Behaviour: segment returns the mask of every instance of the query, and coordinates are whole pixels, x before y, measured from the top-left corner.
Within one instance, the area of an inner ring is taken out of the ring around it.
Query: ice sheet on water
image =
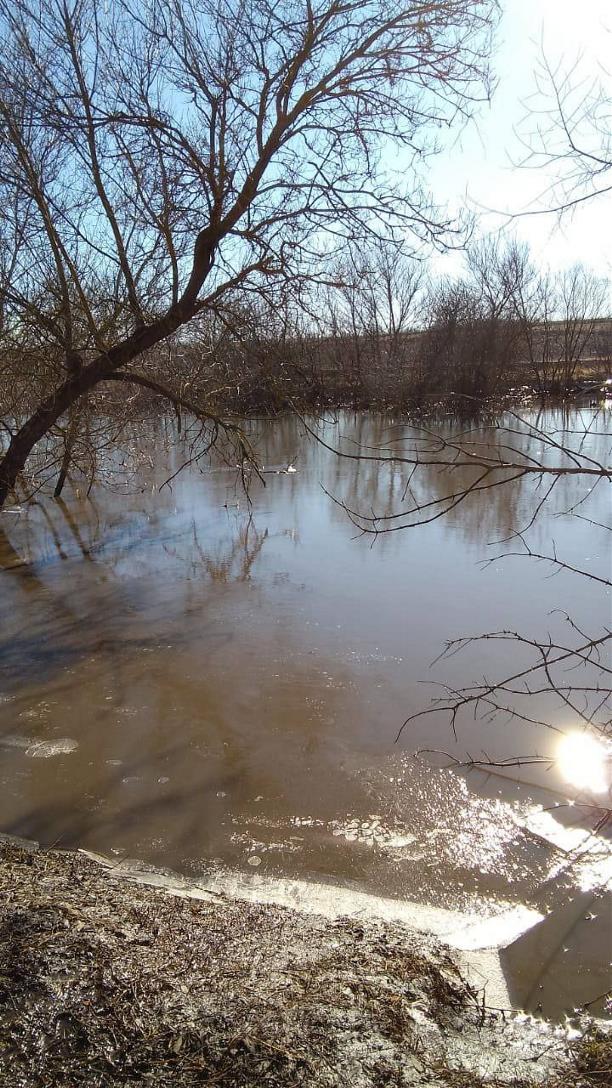
[[[21,735],[6,735],[0,739],[0,747],[22,749],[27,757],[34,758],[48,758],[72,752],[78,748],[78,742],[71,738],[65,737],[44,741]]]
[[[33,758],[51,758],[59,755],[71,753],[78,748],[78,742],[71,738],[58,738],[57,740],[47,741],[36,741],[28,746],[25,751],[26,756]]]

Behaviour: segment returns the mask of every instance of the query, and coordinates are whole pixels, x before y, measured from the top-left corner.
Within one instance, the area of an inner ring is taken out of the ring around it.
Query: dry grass
[[[0,1085],[4,1088],[98,1088],[162,1087],[272,1088],[383,1088],[444,1085],[448,1088],[526,1088],[543,1080],[532,1057],[521,1063],[529,1072],[527,1079],[506,1061],[502,1025],[489,1022],[446,951],[434,942],[399,927],[345,920],[335,923],[291,911],[211,897],[205,901],[179,898],[116,878],[83,856],[36,851],[0,843]],[[469,1068],[465,1047],[477,1056],[488,1047],[506,1062],[504,1076],[494,1069],[488,1080]],[[602,1088],[606,1079],[562,1082]],[[600,1059],[585,1049],[581,1060],[585,1069]]]
[[[569,1065],[554,1082],[553,1088],[612,1088],[612,1032],[591,1024],[581,1038],[571,1044],[568,1049]]]

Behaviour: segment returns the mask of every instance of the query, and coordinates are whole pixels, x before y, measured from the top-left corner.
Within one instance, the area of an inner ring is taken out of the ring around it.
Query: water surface
[[[460,759],[485,751],[496,760],[523,754],[555,755],[556,735],[507,720],[460,719],[456,740],[443,714],[420,718],[395,739],[403,719],[429,705],[432,680],[459,685],[523,665],[521,647],[481,642],[431,669],[447,638],[504,628],[540,636],[564,630],[563,609],[592,631],[610,623],[610,598],[600,585],[527,559],[501,559],[483,568],[482,560],[501,551],[489,545],[527,523],[537,495],[532,482],[489,492],[425,527],[372,539],[358,535],[335,497],[359,511],[391,512],[399,508],[407,479],[400,469],[340,459],[309,440],[297,419],[254,424],[266,485],[254,481],[247,500],[231,467],[190,467],[162,488],[181,463],[181,450],[169,443],[169,423],[160,419],[143,443],[146,459],[134,474],[83,497],[76,489],[0,519],[0,828],[66,847],[79,845],[197,874],[215,866],[343,883],[374,893],[490,915],[524,903],[547,916],[548,930],[537,933],[556,953],[542,951],[534,977],[532,949],[507,953],[516,1002],[555,1013],[605,990],[608,909],[603,898],[606,856],[576,858],[567,825],[585,825],[593,813],[558,807],[577,797],[556,767],[460,775],[413,756],[421,748],[445,750]],[[534,529],[531,540],[544,552],[552,540],[567,562],[608,574],[610,534],[591,523],[609,520],[608,495],[597,490],[580,519],[561,513],[583,496],[578,481],[567,479]],[[324,432],[335,443],[341,435],[373,447],[399,437],[395,420],[345,414]],[[584,418],[552,411],[538,423],[546,429],[576,428]],[[418,485],[434,498],[448,485],[448,475],[430,468]],[[598,426],[588,440],[590,455],[609,461],[609,440]],[[547,705],[561,730],[576,726],[567,707]],[[590,969],[578,974],[581,956]]]

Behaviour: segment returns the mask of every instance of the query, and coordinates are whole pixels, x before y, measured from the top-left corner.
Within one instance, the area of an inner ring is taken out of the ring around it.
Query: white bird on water
[[[267,468],[262,464],[259,468],[259,472],[262,474],[270,474],[283,475],[296,473],[297,469],[292,461],[287,463],[286,468]]]

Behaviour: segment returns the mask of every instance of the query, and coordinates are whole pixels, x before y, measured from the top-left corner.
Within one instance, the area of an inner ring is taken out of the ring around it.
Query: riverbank
[[[609,1085],[610,1045],[595,1041],[595,1077],[580,1072],[565,1033],[546,1024],[487,1010],[447,949],[435,939],[396,923],[344,918],[336,920],[211,893],[198,899],[133,882],[83,854],[41,850],[31,843],[0,842],[0,1084],[12,1088],[141,1085],[211,1085],[234,1088],[254,1085],[371,1088],[381,1086],[462,1088]]]

